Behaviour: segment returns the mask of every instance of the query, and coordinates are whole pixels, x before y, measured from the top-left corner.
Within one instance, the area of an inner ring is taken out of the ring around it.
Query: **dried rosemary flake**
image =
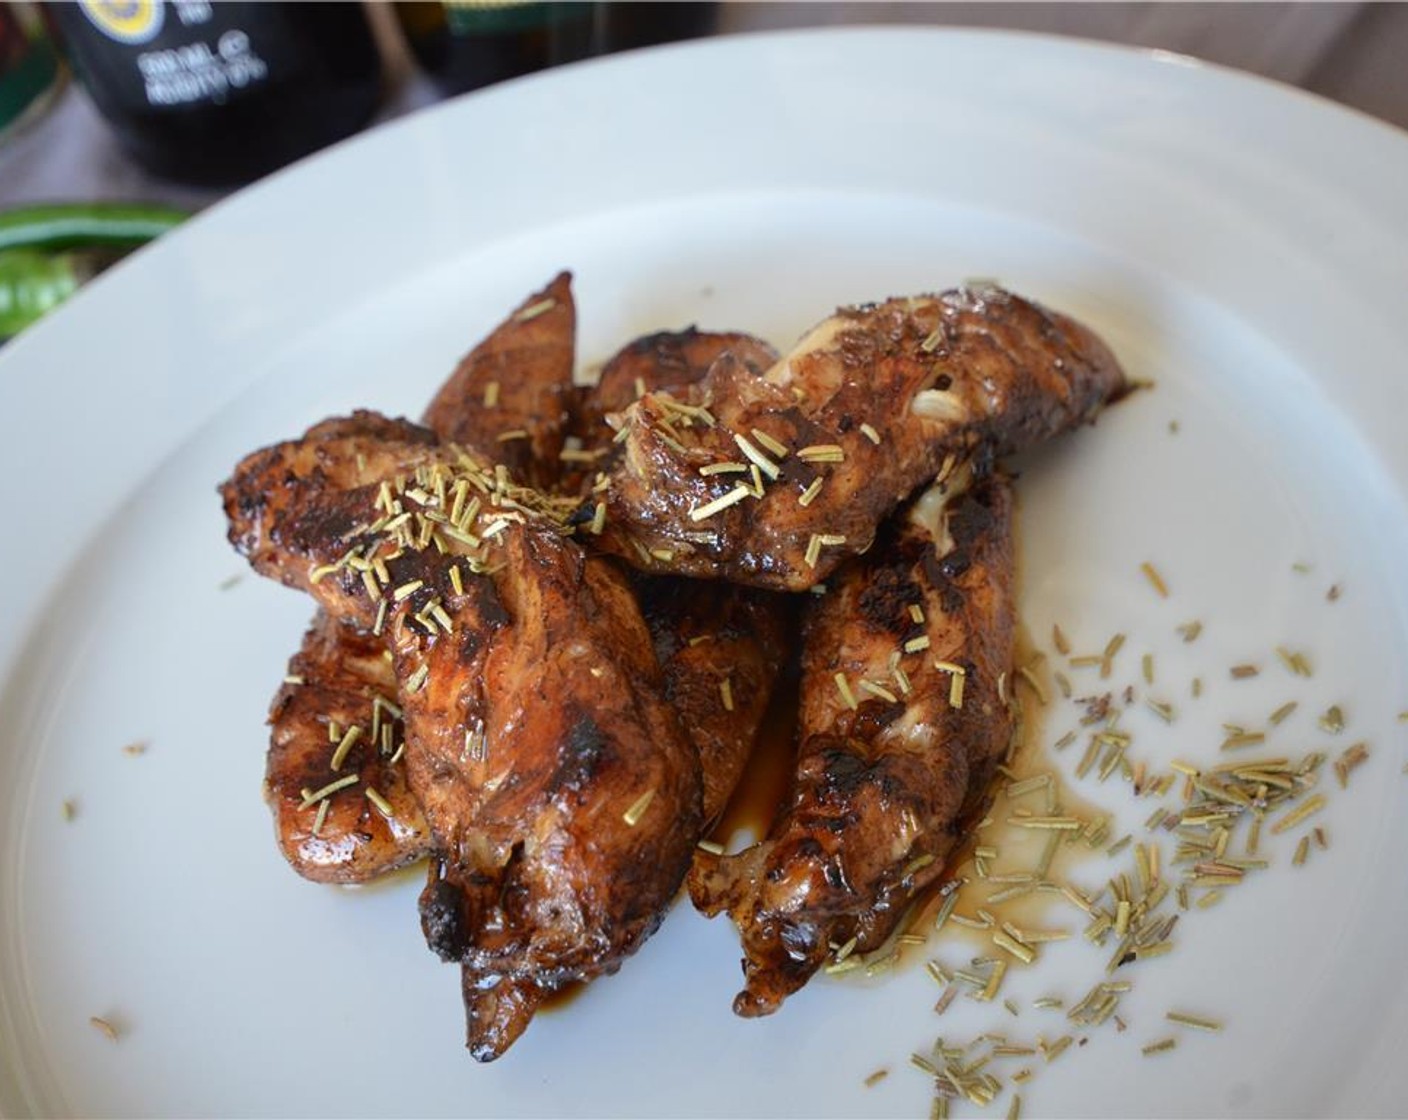
[[[986,930],[991,928],[992,922],[968,917],[954,912],[950,909],[946,919],[956,925],[966,928],[978,930]]]
[[[311,833],[314,837],[319,837],[326,820],[331,804],[330,800],[325,798],[318,803],[318,809],[312,826]]]
[[[858,710],[858,703],[844,672],[837,672],[833,677],[837,690],[846,706],[852,710]]]
[[[1274,726],[1278,726],[1291,714],[1292,714],[1298,705],[1296,701],[1290,701],[1276,709],[1268,718],[1268,722]]]
[[[930,648],[930,639],[926,634],[909,640],[904,643],[903,648],[905,653],[914,653],[921,652],[926,649]]]
[[[1006,961],[1000,959],[993,962],[986,986],[975,998],[985,1002],[992,1001],[998,993],[1008,968]]]
[[[424,586],[424,581],[419,579],[412,580],[400,585],[393,590],[392,597],[393,601],[399,603],[408,598]]]
[[[1284,647],[1277,646],[1275,651],[1278,657],[1282,662],[1293,674],[1304,677],[1312,677],[1312,668],[1307,658],[1302,652],[1289,650]]]
[[[858,686],[865,692],[891,703],[898,703],[898,697],[888,689],[877,683],[862,678]]]
[[[817,477],[811,482],[801,494],[798,499],[798,504],[804,508],[809,506],[819,494],[824,483],[823,477]]]
[[[691,509],[689,513],[690,519],[695,522],[700,522],[752,496],[752,491],[748,486],[739,484],[726,494],[703,505]]]
[[[1302,836],[1299,840],[1291,862],[1295,866],[1300,866],[1304,864],[1308,856],[1310,840],[1309,836]]]
[[[1325,795],[1318,794],[1305,801],[1273,824],[1271,830],[1273,834],[1280,834],[1289,830],[1324,808],[1326,801]]]
[[[882,442],[880,435],[876,429],[868,423],[863,423],[858,426],[861,433],[874,444],[878,446]]]
[[[622,816],[623,821],[630,827],[634,828],[639,822],[654,798],[656,791],[652,788],[642,795],[626,809]]]
[[[1166,723],[1172,723],[1177,715],[1173,705],[1167,702],[1150,699],[1144,703],[1147,708]]]
[[[556,300],[550,297],[528,306],[519,311],[514,317],[517,322],[525,322],[535,318],[549,311],[556,306]]]
[[[1230,669],[1230,676],[1234,679],[1246,679],[1256,677],[1259,673],[1259,668],[1252,664],[1239,664]]]
[[[349,774],[325,785],[316,791],[305,789],[301,790],[302,801],[299,806],[300,810],[308,808],[317,802],[331,796],[333,794],[358,783],[361,777],[357,774]]]
[[[1031,964],[1036,958],[1036,949],[1016,939],[1004,931],[998,931],[992,934],[993,943],[1021,961],[1025,964]]]
[[[1176,628],[1185,643],[1189,643],[1195,640],[1202,633],[1203,625],[1201,621],[1195,620],[1181,625]]]
[[[726,677],[720,682],[719,687],[722,704],[725,710],[729,712],[734,712],[734,701],[731,682],[731,678]]]
[[[1336,734],[1342,731],[1345,725],[1345,719],[1343,709],[1338,705],[1333,705],[1318,719],[1318,726],[1328,733]]]
[[[1074,1039],[1069,1034],[1059,1038],[1054,1042],[1041,1047],[1044,1059],[1049,1064],[1054,1061],[1073,1043]]]
[[[1172,1037],[1168,1037],[1147,1045],[1142,1048],[1142,1052],[1145,1056],[1149,1056],[1174,1049],[1176,1046],[1176,1039]]]
[[[1026,817],[1014,816],[1007,818],[1007,824],[1030,829],[1047,829],[1080,831],[1086,827],[1085,822],[1076,817],[1066,816],[1032,816]]]
[[[130,757],[138,757],[145,754],[149,748],[149,744],[144,741],[138,741],[126,745],[122,747],[122,753]]]
[[[873,1072],[864,1079],[864,1084],[867,1089],[877,1084],[888,1076],[889,1072],[888,1068],[880,1068]]]
[[[373,787],[368,786],[364,791],[367,798],[385,818],[392,820],[395,816],[394,809],[382,794]]]
[[[1266,739],[1265,733],[1259,732],[1250,732],[1238,730],[1224,739],[1220,747],[1222,751],[1233,750],[1264,743]]]
[[[721,856],[725,853],[725,849],[723,845],[716,842],[705,840],[699,840],[696,845],[698,849],[712,855]]]
[[[710,477],[723,474],[745,474],[750,472],[748,464],[730,461],[709,464],[700,467],[698,473],[703,477]]]
[[[352,747],[362,736],[363,730],[360,726],[354,725],[342,736],[330,760],[330,769],[335,772],[341,769]]]
[[[806,462],[816,463],[820,462],[833,463],[844,462],[844,449],[838,444],[818,444],[801,448],[797,453],[798,458]]]
[[[1071,647],[1067,638],[1059,625],[1053,624],[1052,634],[1053,644],[1059,653],[1063,656],[1068,656],[1071,651]]]
[[[754,427],[750,430],[754,439],[772,454],[784,459],[789,453],[788,447],[780,441],[758,428]]]
[[[771,480],[776,481],[780,475],[780,467],[765,455],[743,435],[735,433],[733,437],[736,444],[743,453],[750,461],[754,465]]]
[[[1140,567],[1141,571],[1160,597],[1165,599],[1169,597],[1169,590],[1162,576],[1152,563],[1144,562]]]
[[[1220,1021],[1176,1011],[1170,1011],[1165,1015],[1168,1021],[1193,1029],[1214,1033],[1222,1031],[1224,1026]]]
[[[97,1016],[90,1016],[89,1021],[90,1025],[101,1032],[109,1041],[116,1042],[119,1038],[119,1032],[115,1025],[107,1019]]]

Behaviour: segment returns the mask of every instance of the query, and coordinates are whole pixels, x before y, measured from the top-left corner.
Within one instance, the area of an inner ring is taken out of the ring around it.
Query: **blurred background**
[[[893,3],[677,0],[672,3],[499,0],[286,3],[189,0],[78,0],[69,4],[0,0],[0,340],[120,255],[240,186],[347,135],[475,88],[579,59],[696,37],[845,24],[910,24],[1036,31],[1186,54],[1304,88],[1404,128],[1408,123],[1408,3]]]

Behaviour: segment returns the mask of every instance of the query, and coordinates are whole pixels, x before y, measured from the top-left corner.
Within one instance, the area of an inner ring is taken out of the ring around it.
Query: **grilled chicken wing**
[[[779,356],[773,347],[759,338],[740,332],[702,332],[693,327],[680,331],[663,331],[640,337],[619,350],[604,366],[597,384],[583,397],[574,417],[574,431],[588,447],[613,439],[617,429],[608,426],[607,416],[626,410],[637,399],[649,393],[667,393],[681,401],[690,401],[691,391],[717,359],[727,352],[760,373],[773,365]]]
[[[403,737],[396,682],[383,640],[342,625],[320,610],[289,666],[289,673],[270,707],[271,738],[266,771],[266,798],[273,813],[278,843],[288,862],[306,878],[326,883],[361,883],[418,860],[432,849],[432,836],[398,759]],[[315,794],[340,778],[344,770],[360,774],[360,790],[344,797],[319,797]],[[385,812],[360,791],[374,788],[389,811]]]
[[[424,422],[444,440],[469,447],[493,461],[504,463],[519,482],[547,491],[555,487],[560,473],[560,458],[574,397],[575,304],[571,292],[571,274],[563,271],[543,290],[529,297],[492,334],[466,355],[426,409]]]
[[[459,630],[476,638],[430,644],[411,627],[392,631],[402,679],[428,669],[425,689],[407,695],[407,723],[419,749],[408,755],[411,777],[441,842],[445,860],[421,899],[427,940],[443,958],[463,962],[470,1052],[483,1061],[498,1056],[520,1033],[543,997],[567,982],[612,972],[657,926],[681,881],[701,829],[699,760],[661,694],[662,683],[647,629],[617,565],[604,558],[585,558],[576,546],[551,534],[507,533],[503,568],[493,581],[479,581],[479,602],[466,602],[453,614]]]
[[[439,446],[417,426],[361,414],[246,458],[224,489],[232,541],[259,572],[310,592],[332,616],[388,636],[404,706],[407,777],[433,831],[441,860],[421,903],[426,934],[436,951],[463,964],[471,1051],[481,1059],[496,1057],[521,1032],[544,994],[567,982],[610,972],[655,929],[683,877],[701,825],[699,760],[665,701],[651,638],[623,574],[610,560],[589,558],[564,534],[551,500],[512,483],[509,474],[460,448]]]
[[[396,746],[380,737],[395,730],[397,688],[382,639],[333,622],[319,609],[270,711],[271,738],[266,770],[266,798],[272,806],[280,849],[296,871],[317,882],[359,883],[418,860],[431,848],[430,831],[399,767],[390,766],[374,776],[373,786],[393,811],[386,815],[364,798],[308,801],[304,792],[319,789],[337,777],[331,764],[346,736],[368,737],[386,759],[395,755]],[[440,439],[465,444],[490,461],[516,464],[541,487],[558,478],[567,405],[571,403],[575,313],[569,274],[563,272],[545,289],[524,302],[459,364],[427,409],[426,422]],[[329,742],[330,726],[340,733]]]
[[[711,823],[723,812],[751,753],[780,667],[785,658],[785,604],[771,593],[685,578],[638,575],[633,582],[664,674],[665,694],[700,754],[704,788],[704,822]],[[702,332],[692,327],[682,331],[651,333],[626,345],[604,365],[599,382],[581,395],[572,430],[584,447],[596,450],[595,465],[605,465],[605,455],[615,448],[614,431],[606,417],[624,410],[644,393],[669,392],[682,402],[691,400],[693,389],[719,357],[727,353],[758,373],[778,357],[770,345],[747,334]]]
[[[1083,326],[998,288],[953,291],[842,310],[809,333],[790,354],[758,378],[741,362],[721,357],[696,391],[711,414],[685,411],[667,394],[647,394],[625,413],[624,453],[605,492],[605,544],[637,567],[793,590],[805,589],[824,579],[841,560],[868,548],[883,517],[916,488],[970,458],[1007,454],[1084,422],[1127,387],[1121,369],[1104,344]]]
[[[811,977],[837,945],[852,944],[855,952],[872,951],[892,933],[910,900],[941,876],[968,802],[979,796],[1013,740],[1014,722],[1008,688],[1014,661],[1015,621],[1010,487],[995,475],[956,497],[939,485],[917,500],[905,519],[888,524],[871,552],[839,569],[827,594],[809,608],[802,665],[801,742],[793,785],[780,816],[763,842],[731,857],[698,852],[689,883],[692,900],[708,915],[727,910],[743,937],[746,985],[733,1006],[744,1017],[769,1014]]]

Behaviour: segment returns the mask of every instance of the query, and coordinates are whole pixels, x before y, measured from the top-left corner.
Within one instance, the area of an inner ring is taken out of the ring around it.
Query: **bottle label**
[[[81,0],[81,9],[93,27],[112,40],[130,46],[149,46],[136,55],[135,62],[146,104],[155,107],[173,107],[204,103],[224,104],[232,95],[266,81],[270,64],[253,45],[250,35],[228,16],[238,5],[229,5],[218,20],[212,3],[196,0]]]

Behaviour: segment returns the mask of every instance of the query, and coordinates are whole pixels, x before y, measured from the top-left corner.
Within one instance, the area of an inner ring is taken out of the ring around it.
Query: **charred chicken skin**
[[[543,290],[527,298],[502,324],[462,359],[424,413],[424,422],[444,441],[460,444],[508,467],[518,482],[546,491],[556,487],[561,469],[561,454],[574,400],[575,312],[570,273],[562,272]]]
[[[792,789],[766,840],[733,856],[699,852],[688,884],[694,903],[708,915],[727,911],[741,932],[746,986],[733,1003],[740,1016],[768,1015],[810,978],[841,945],[859,954],[877,948],[892,934],[911,900],[941,877],[966,812],[1010,747],[1015,727],[1010,688],[1015,638],[1010,486],[1003,476],[992,476],[961,493],[938,485],[916,501],[907,516],[886,526],[872,550],[837,570],[828,593],[808,608],[803,647],[799,751]]]
[[[566,536],[552,500],[513,483],[508,473],[414,425],[362,413],[247,457],[224,488],[232,541],[259,572],[310,593],[332,617],[387,637],[404,708],[407,780],[434,834],[439,864],[422,900],[423,925],[433,949],[463,965],[471,1051],[481,1059],[496,1057],[518,1036],[543,996],[567,982],[613,971],[655,929],[684,876],[702,822],[699,760],[665,701],[651,637],[623,574],[611,560],[590,558]]]
[[[461,967],[469,1050],[481,1061],[503,1054],[554,990],[613,971],[656,929],[685,875],[700,910],[729,913],[742,934],[746,982],[734,1009],[748,1016],[771,1013],[841,946],[859,954],[881,946],[915,898],[939,879],[960,827],[1010,745],[1014,622],[1010,485],[992,461],[1085,422],[1128,388],[1115,358],[1086,328],[999,289],[964,290],[839,310],[783,357],[750,335],[664,331],[618,352],[593,389],[572,388],[574,309],[566,273],[527,300],[459,365],[426,412],[427,427],[362,411],[246,457],[222,489],[232,542],[259,573],[311,594],[321,609],[275,701],[267,787],[286,857],[307,877],[355,883],[430,853],[419,913],[430,948]],[[798,758],[792,788],[766,840],[732,857],[695,849],[737,784],[786,653],[783,599],[770,590],[806,590],[825,579],[827,593],[806,603]]]
[[[1121,369],[1102,341],[1076,322],[997,288],[958,290],[842,310],[816,328],[761,377],[727,354],[719,359],[695,391],[704,412],[663,393],[648,393],[623,414],[624,451],[604,493],[606,545],[640,568],[799,591],[824,580],[843,559],[868,549],[883,518],[918,487],[969,459],[1015,452],[1087,421],[1127,388]]]
[[[348,735],[357,754],[350,764],[365,770],[376,750],[381,760],[399,759],[398,691],[384,642],[352,626],[336,624],[319,610],[270,710],[271,732],[265,786],[281,850],[295,871],[316,882],[361,883],[420,859],[431,849],[430,831],[399,767],[385,764],[372,785],[392,810],[389,814],[357,793],[309,801],[308,795],[337,780],[339,767],[331,766]],[[539,487],[555,482],[572,393],[575,310],[568,273],[519,305],[489,336],[462,359],[427,409],[426,422],[440,439],[464,444],[492,462],[513,463]]]
[[[751,754],[780,666],[786,658],[783,601],[768,593],[721,583],[666,576],[638,575],[633,581],[662,668],[666,696],[699,752],[704,784],[703,815],[706,826],[723,812]],[[660,332],[630,342],[607,362],[596,385],[584,391],[574,415],[573,432],[598,468],[615,447],[615,432],[606,417],[623,411],[645,393],[668,392],[681,401],[690,401],[698,383],[725,353],[759,373],[777,358],[775,349],[748,334],[704,332],[692,329]]]

